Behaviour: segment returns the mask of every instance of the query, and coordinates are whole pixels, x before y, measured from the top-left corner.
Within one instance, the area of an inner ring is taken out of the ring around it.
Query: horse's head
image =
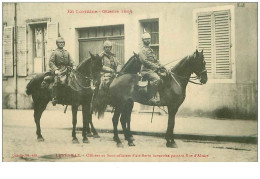
[[[89,51],[90,57],[90,62],[91,76],[94,78],[96,78],[100,73],[102,69],[103,65],[102,61],[102,57],[101,57],[97,54],[93,54],[90,52]]]
[[[201,83],[204,84],[206,83],[208,79],[207,76],[206,63],[204,59],[203,50],[200,52],[199,53],[197,49],[192,56],[194,57],[191,63],[192,72],[195,73],[200,80]]]

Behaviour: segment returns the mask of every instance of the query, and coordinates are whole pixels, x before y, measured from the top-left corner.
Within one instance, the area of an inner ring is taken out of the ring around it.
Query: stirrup
[[[160,100],[153,98],[149,100],[148,103],[150,105],[159,105],[160,104]]]

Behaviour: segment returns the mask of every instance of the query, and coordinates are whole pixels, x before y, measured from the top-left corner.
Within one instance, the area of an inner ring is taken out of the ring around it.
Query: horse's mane
[[[187,55],[189,56],[186,56],[183,58],[175,65],[169,70],[173,72],[175,72],[178,68],[179,70],[180,65],[181,66],[189,60],[191,59],[192,55]]]
[[[86,59],[79,63],[79,64],[76,68],[76,70],[80,70],[87,65],[88,62],[89,64],[91,57],[87,58],[89,59]]]
[[[119,73],[122,74],[128,73],[135,74],[139,72],[141,67],[141,62],[139,60],[135,55],[133,55],[122,68]]]

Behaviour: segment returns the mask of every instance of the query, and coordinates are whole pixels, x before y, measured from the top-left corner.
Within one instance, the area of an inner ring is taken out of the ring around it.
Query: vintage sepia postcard
[[[257,96],[258,82],[257,70],[258,58],[257,54],[258,4],[245,2],[213,3],[98,3],[41,3],[3,2],[2,7],[2,110],[3,162],[160,162],[257,162],[258,134],[257,127],[258,121]]]

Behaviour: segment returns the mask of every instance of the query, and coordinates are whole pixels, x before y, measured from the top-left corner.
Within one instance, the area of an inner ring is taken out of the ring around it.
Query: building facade
[[[13,108],[26,109],[32,107],[32,99],[25,94],[26,85],[35,73],[41,73],[49,70],[48,64],[50,52],[56,48],[55,40],[59,35],[65,38],[66,42],[65,48],[70,52],[76,64],[88,57],[89,53],[101,53],[103,43],[107,38],[113,42],[113,50],[123,65],[134,53],[138,52],[142,44],[141,36],[144,31],[151,33],[151,46],[160,60],[162,64],[178,60],[192,53],[196,49],[203,50],[208,72],[209,80],[206,85],[201,86],[189,84],[187,88],[187,96],[178,113],[189,115],[207,115],[216,117],[257,119],[257,3],[123,3],[3,3],[3,108]]]

